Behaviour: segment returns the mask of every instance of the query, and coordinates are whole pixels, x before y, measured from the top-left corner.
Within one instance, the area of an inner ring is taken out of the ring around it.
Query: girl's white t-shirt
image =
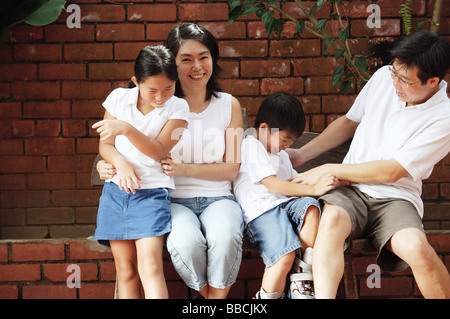
[[[168,120],[177,119],[188,120],[189,114],[189,108],[187,102],[183,99],[173,96],[160,108],[155,109],[144,116],[137,108],[137,101],[140,88],[136,87],[131,89],[123,88],[118,88],[111,92],[103,103],[104,108],[113,116],[119,120],[128,122],[145,135],[156,138]],[[162,172],[161,163],[154,160],[141,152],[124,136],[120,135],[115,137],[115,147],[135,169],[140,178],[141,188],[146,189],[164,187],[172,189],[175,187],[173,179]],[[117,176],[114,176],[110,181],[117,183]]]

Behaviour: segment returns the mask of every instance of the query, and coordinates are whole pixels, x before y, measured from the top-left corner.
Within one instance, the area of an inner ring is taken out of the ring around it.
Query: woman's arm
[[[161,161],[164,172],[168,175],[179,175],[188,177],[192,177],[200,179],[216,181],[233,181],[237,176],[240,165],[240,147],[243,135],[243,121],[241,108],[240,104],[236,98],[232,97],[232,113],[230,123],[225,132],[225,153],[223,158],[224,162],[222,163],[215,163],[193,164],[181,163],[177,158],[170,158],[162,159]]]

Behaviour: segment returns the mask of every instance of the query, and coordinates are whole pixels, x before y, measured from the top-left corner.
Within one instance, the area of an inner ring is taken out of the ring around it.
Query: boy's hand
[[[326,175],[322,176],[314,186],[313,185],[314,189],[315,196],[321,196],[340,185],[340,183],[338,179],[334,176],[330,174]]]

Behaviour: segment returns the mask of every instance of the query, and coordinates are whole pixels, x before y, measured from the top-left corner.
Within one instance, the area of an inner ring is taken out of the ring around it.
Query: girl
[[[165,43],[176,58],[179,78],[176,87],[175,95],[183,98],[188,102],[190,114],[187,128],[182,138],[171,153],[173,157],[162,160],[164,171],[168,176],[174,176],[176,190],[171,193],[172,230],[167,239],[167,245],[174,267],[189,287],[198,291],[205,298],[226,298],[230,289],[238,274],[242,256],[243,219],[241,209],[231,192],[231,183],[236,177],[240,166],[238,158],[243,129],[243,118],[238,100],[229,94],[222,92],[218,83],[220,68],[218,64],[219,52],[217,42],[211,33],[204,28],[195,24],[186,23],[172,29]],[[101,178],[108,178],[114,170],[114,166],[104,161],[100,161],[97,166]]]
[[[105,183],[99,206],[95,238],[100,241],[109,241],[113,253],[117,273],[119,298],[141,298],[141,282],[146,298],[168,298],[168,293],[163,272],[162,253],[165,234],[171,231],[170,197],[167,189],[174,189],[173,179],[162,172],[160,161],[177,143],[179,135],[171,133],[185,129],[188,113],[188,105],[185,101],[174,96],[177,70],[173,55],[165,46],[147,46],[141,50],[136,60],[131,84],[131,88],[118,88],[109,95],[103,104],[106,110],[104,120],[93,125],[101,137],[99,147],[101,156],[116,167],[116,174]]]

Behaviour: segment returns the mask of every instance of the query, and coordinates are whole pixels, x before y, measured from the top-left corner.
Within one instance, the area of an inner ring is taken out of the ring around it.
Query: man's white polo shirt
[[[406,103],[401,101],[396,95],[389,69],[385,66],[378,70],[372,77],[359,94],[346,116],[351,120],[360,123],[356,131],[348,153],[344,159],[343,164],[351,164],[382,160],[395,159],[410,173],[394,183],[370,184],[355,184],[361,191],[375,198],[398,198],[407,200],[413,203],[422,218],[423,216],[423,203],[421,199],[422,181],[430,176],[435,164],[447,155],[450,150],[450,101],[447,95],[447,82],[441,81],[440,90],[436,93],[425,103],[406,107]]]

